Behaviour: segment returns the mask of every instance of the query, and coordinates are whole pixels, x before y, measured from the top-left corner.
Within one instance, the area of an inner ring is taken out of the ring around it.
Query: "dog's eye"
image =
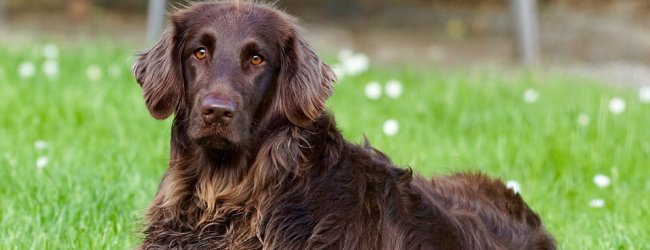
[[[253,65],[258,65],[265,61],[264,60],[260,55],[253,55],[251,58],[250,63]]]
[[[199,47],[201,48],[197,48],[194,52],[194,56],[198,59],[201,60],[205,59],[207,55],[207,51],[206,48],[202,47]]]

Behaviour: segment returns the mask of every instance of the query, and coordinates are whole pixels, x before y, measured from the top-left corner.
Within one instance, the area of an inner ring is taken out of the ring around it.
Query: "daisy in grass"
[[[600,198],[594,198],[596,199],[591,199],[589,202],[589,206],[593,208],[599,208],[604,207],[605,203],[606,202],[602,199]]]
[[[59,73],[59,68],[57,60],[49,59],[43,63],[43,72],[47,77],[51,79],[57,77]]]
[[[55,44],[49,43],[45,45],[42,50],[43,56],[47,59],[57,59],[59,55],[59,51],[58,47]]]
[[[40,156],[36,161],[36,166],[38,169],[42,169],[46,167],[47,166],[49,162],[49,158],[46,156]]]
[[[24,79],[28,79],[34,76],[36,71],[36,68],[33,62],[27,61],[25,61],[20,64],[18,68],[18,74],[20,78]]]
[[[393,119],[390,119],[386,121],[383,126],[383,131],[385,135],[389,136],[393,136],[397,134],[399,130],[399,125],[397,121]]]
[[[397,80],[391,80],[389,81],[388,81],[385,87],[385,91],[387,96],[394,99],[400,97],[402,93],[403,88],[401,82]]]
[[[42,140],[38,140],[34,142],[34,148],[37,150],[41,151],[46,149],[50,146],[49,145],[46,141]]]
[[[593,180],[594,184],[600,188],[604,188],[610,185],[611,184],[611,180],[608,176],[600,174],[598,174],[594,176]]]
[[[375,100],[380,98],[382,94],[382,90],[381,86],[378,82],[374,81],[372,81],[367,84],[365,88],[365,94],[368,99]]]
[[[527,103],[536,103],[539,97],[539,93],[534,89],[530,88],[526,90],[525,89],[523,96],[523,100]]]
[[[639,91],[639,97],[641,102],[644,103],[650,103],[650,86],[643,86],[645,87],[641,87]]]
[[[368,57],[364,54],[360,53],[355,53],[351,50],[347,49],[342,49],[338,54],[339,64],[332,66],[336,69],[335,73],[338,76],[344,76],[348,75],[353,76],[363,73],[367,71],[369,67],[369,61]]]
[[[613,97],[609,102],[609,108],[611,113],[617,115],[622,113],[625,111],[626,105],[625,100],[622,100],[624,99],[617,97]]]

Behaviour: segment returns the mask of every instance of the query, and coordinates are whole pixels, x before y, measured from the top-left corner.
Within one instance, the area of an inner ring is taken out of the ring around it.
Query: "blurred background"
[[[343,48],[349,48],[371,55],[372,59],[386,63],[415,60],[423,63],[432,62],[457,65],[484,63],[516,63],[515,34],[511,1],[505,0],[360,0],[356,1],[338,0],[279,0],[276,5],[299,17],[303,22],[312,43],[322,52],[333,52]],[[615,72],[609,72],[615,76],[632,74],[650,76],[650,34],[646,32],[650,24],[650,1],[643,0],[537,0],[541,62],[548,65],[554,64],[571,65],[578,70],[602,74],[602,67]],[[146,24],[148,1],[108,0],[38,0],[32,1],[0,0],[4,6],[2,40],[25,41],[44,38],[74,41],[105,37],[109,37],[114,41],[141,43],[146,40],[147,28]],[[185,1],[170,0],[167,5],[181,7]]]
[[[520,194],[543,219],[547,228],[557,239],[561,249],[650,249],[650,215],[650,130],[650,0],[278,0],[274,5],[298,17],[309,42],[339,76],[335,92],[328,103],[345,138],[360,144],[366,136],[375,147],[389,155],[397,166],[412,167],[416,174],[428,176],[460,171],[478,171],[500,178]],[[140,241],[144,211],[152,199],[168,163],[170,119],[158,121],[150,117],[143,102],[142,92],[130,72],[136,53],[151,46],[166,23],[166,14],[187,5],[187,1],[139,0],[0,0],[0,249],[133,249]],[[164,3],[157,12],[150,3]]]
[[[511,0],[360,0],[356,1],[338,0],[288,0],[277,1],[276,5],[299,17],[303,22],[311,41],[321,52],[333,54],[342,49],[347,48],[368,54],[376,62],[389,64],[402,62],[437,63],[449,66],[463,66],[489,63],[508,64],[517,63],[516,36]],[[558,66],[582,74],[593,75],[618,84],[641,85],[650,79],[650,33],[646,31],[650,25],[650,0],[537,0],[539,61],[545,65],[554,67]],[[4,27],[0,39],[5,42],[53,39],[69,42],[108,37],[113,42],[146,43],[148,1],[110,0],[0,0],[3,11],[0,17]],[[183,6],[186,1],[169,0],[167,10]]]

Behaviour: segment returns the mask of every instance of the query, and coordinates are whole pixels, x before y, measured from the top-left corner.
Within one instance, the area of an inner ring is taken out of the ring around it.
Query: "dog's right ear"
[[[174,39],[175,28],[169,28],[162,36],[162,38],[150,49],[140,53],[137,60],[133,66],[132,70],[138,83],[141,85],[146,105],[151,115],[157,119],[164,119],[170,116],[176,109],[180,101],[183,90],[183,81],[181,61],[177,43]]]

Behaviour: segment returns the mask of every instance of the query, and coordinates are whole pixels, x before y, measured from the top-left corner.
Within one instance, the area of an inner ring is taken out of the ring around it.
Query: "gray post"
[[[539,42],[537,14],[536,5],[536,0],[510,0],[511,7],[515,25],[515,31],[517,38],[517,53],[521,63],[528,65],[536,64],[539,60],[539,55],[540,51]]]
[[[0,0],[0,31],[4,30],[6,23],[5,25],[6,15],[6,11],[5,0]]]
[[[147,21],[147,42],[151,43],[155,42],[160,36],[162,32],[165,21],[166,7],[166,0],[149,0],[148,8]]]

